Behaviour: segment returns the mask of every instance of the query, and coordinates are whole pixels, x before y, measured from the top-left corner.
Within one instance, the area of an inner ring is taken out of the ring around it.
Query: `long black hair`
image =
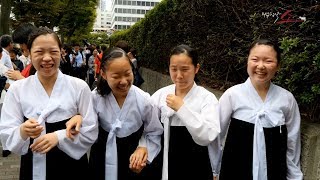
[[[108,63],[109,62],[115,59],[123,57],[126,57],[132,68],[133,67],[131,62],[125,51],[120,48],[113,48],[107,53],[103,57],[101,63],[100,70],[104,72],[106,72],[107,67]],[[106,80],[100,75],[100,76],[97,83],[97,91],[101,96],[108,95],[111,91],[111,89]]]

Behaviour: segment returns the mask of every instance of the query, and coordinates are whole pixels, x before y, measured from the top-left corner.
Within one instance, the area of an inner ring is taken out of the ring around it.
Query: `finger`
[[[40,143],[41,139],[39,139],[35,141],[34,142],[30,147],[32,149],[38,145]]]
[[[35,145],[33,143],[33,146],[31,148],[32,151],[34,151],[38,152],[47,142],[43,139],[42,138],[39,142],[39,139]]]
[[[77,133],[80,131],[81,123],[77,122],[75,130],[77,131]]]
[[[144,154],[141,165],[146,166],[148,155],[146,154],[148,153]]]
[[[40,152],[41,154],[45,154],[50,151],[53,147],[49,146]]]

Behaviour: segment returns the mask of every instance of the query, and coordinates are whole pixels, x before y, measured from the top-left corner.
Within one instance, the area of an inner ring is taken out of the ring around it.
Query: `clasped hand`
[[[174,110],[174,111],[178,111],[180,108],[184,103],[182,98],[173,94],[168,94],[166,98],[166,100],[167,106]]]
[[[57,133],[49,133],[42,136],[40,136],[42,131],[44,130],[44,127],[39,124],[35,119],[29,119],[23,123],[20,127],[20,129],[21,137],[25,140],[29,137],[34,139],[37,138],[33,144],[30,147],[32,151],[41,153],[43,154],[48,152],[54,147],[58,144],[58,138],[56,134]]]
[[[146,147],[138,147],[135,151],[130,157],[129,161],[130,161],[129,167],[132,171],[136,173],[140,173],[144,167],[145,167],[147,162],[148,152]]]

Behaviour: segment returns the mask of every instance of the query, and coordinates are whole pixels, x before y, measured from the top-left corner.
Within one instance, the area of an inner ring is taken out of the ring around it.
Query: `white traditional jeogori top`
[[[144,126],[144,130],[141,139],[143,139],[139,145],[142,146],[147,147],[148,153],[148,163],[151,163],[153,159],[157,156],[161,149],[161,136],[163,132],[163,128],[159,120],[157,109],[152,102],[149,94],[145,92],[133,85],[132,85],[128,93],[122,108],[120,108],[112,92],[104,97],[98,94],[96,90],[93,91],[94,109],[98,117],[100,126],[106,131],[109,132],[106,145],[105,170],[106,179],[111,180],[117,180],[117,169],[118,165],[117,158],[117,150],[116,137],[126,137],[139,130],[141,126]],[[128,167],[129,165],[129,159],[128,161]]]
[[[265,141],[263,127],[275,127],[283,125],[286,125],[288,133],[287,148],[287,169],[288,167],[287,179],[294,180],[302,180],[303,175],[300,169],[300,153],[301,149],[300,134],[300,115],[298,105],[293,95],[288,91],[278,86],[271,83],[266,97],[264,102],[260,97],[251,82],[249,77],[246,82],[229,88],[222,96],[219,100],[220,114],[221,133],[219,137],[219,140],[215,141],[215,147],[212,153],[222,156],[222,148],[231,118],[238,119],[250,123],[255,124],[254,132],[253,151],[253,167],[252,172],[253,176],[253,180],[267,180],[267,172]],[[214,166],[214,170],[219,174],[220,168],[219,161]],[[278,131],[282,131],[280,127]]]
[[[53,123],[65,120],[79,114],[83,117],[82,127],[80,128],[80,132],[73,141],[66,137],[66,129],[56,131],[59,141],[57,147],[74,159],[80,159],[87,151],[95,141],[98,135],[98,129],[96,116],[94,114],[91,102],[91,92],[87,84],[82,80],[66,75],[59,71],[57,79],[55,83],[50,98],[47,94],[40,81],[39,81],[37,73],[29,78],[24,79],[14,82],[10,87],[5,97],[2,109],[0,123],[0,137],[3,148],[11,151],[17,154],[22,155],[26,154],[30,145],[30,138],[23,140],[20,134],[20,126],[24,121],[24,117],[28,118],[34,118],[45,128],[45,122]],[[44,180],[46,177],[46,154],[33,153],[33,180]],[[42,135],[46,134],[46,129],[40,134]]]
[[[164,125],[164,142],[163,167],[162,180],[168,180],[168,161],[170,161],[168,158],[169,143],[170,133],[170,126],[185,126],[188,130],[192,137],[195,142],[196,143],[202,146],[208,146],[208,151],[211,147],[211,143],[213,142],[220,132],[220,127],[218,109],[218,101],[214,95],[203,87],[197,86],[195,82],[194,85],[183,99],[184,103],[177,112],[168,107],[166,103],[166,98],[168,94],[175,94],[175,85],[173,84],[160,89],[153,94],[152,98],[157,105],[160,111],[161,117],[161,121]],[[214,154],[209,153],[211,164],[215,158]]]

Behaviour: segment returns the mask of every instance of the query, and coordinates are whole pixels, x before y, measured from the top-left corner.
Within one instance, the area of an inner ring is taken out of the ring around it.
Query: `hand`
[[[39,137],[30,147],[33,152],[37,152],[43,154],[47,153],[48,152],[58,144],[58,138],[56,133],[54,131],[53,133],[49,133]]]
[[[80,132],[80,128],[82,123],[82,116],[80,115],[76,115],[72,117],[66,124],[66,136],[72,140],[73,140],[75,135],[76,135]]]
[[[44,129],[44,127],[39,124],[35,119],[29,119],[20,125],[20,131],[21,137],[25,140],[29,137],[34,139],[35,138],[39,137],[41,133]]]
[[[138,147],[135,151],[130,157],[130,162],[129,167],[132,171],[136,173],[140,173],[144,167],[145,167],[147,162],[148,152],[146,147]]]
[[[214,175],[213,180],[217,180],[217,176],[215,176]]]
[[[166,98],[166,102],[168,107],[169,107],[175,111],[178,111],[183,104],[184,104],[183,99],[177,96],[172,94],[168,94]]]
[[[8,70],[6,73],[6,74],[9,79],[16,80],[24,79],[25,77],[21,75],[20,71],[18,70]]]

